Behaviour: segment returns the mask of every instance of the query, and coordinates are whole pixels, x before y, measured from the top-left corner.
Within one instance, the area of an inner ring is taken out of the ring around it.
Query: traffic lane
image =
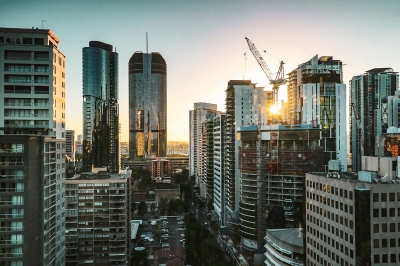
[[[183,231],[179,230],[179,227],[178,222],[179,222],[176,217],[170,217],[167,219],[170,233],[169,236],[169,240],[170,246],[179,246],[180,244],[179,239],[180,241],[180,235],[186,231]]]

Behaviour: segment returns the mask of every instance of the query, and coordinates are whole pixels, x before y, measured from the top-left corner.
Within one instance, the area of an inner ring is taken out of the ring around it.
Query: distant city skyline
[[[168,63],[168,140],[188,141],[189,137],[189,121],[188,112],[195,102],[212,102],[217,104],[218,110],[224,111],[226,82],[236,79],[248,79],[271,90],[267,79],[254,58],[250,55],[244,36],[249,37],[261,50],[266,50],[263,56],[273,73],[277,70],[279,63],[271,54],[286,62],[285,67],[287,73],[315,55],[330,55],[343,61],[343,81],[349,89],[349,81],[353,76],[362,75],[366,69],[390,67],[395,71],[400,71],[398,46],[400,39],[395,33],[400,20],[400,1],[387,1],[383,4],[375,1],[289,1],[167,1],[120,1],[116,4],[106,1],[71,1],[67,3],[44,0],[27,2],[22,5],[16,1],[0,0],[0,23],[1,27],[24,28],[37,27],[51,29],[61,40],[59,46],[66,57],[66,95],[67,99],[66,128],[75,131],[77,135],[82,133],[82,98],[81,47],[94,40],[113,44],[120,56],[119,71],[121,141],[128,141],[129,126],[128,121],[128,60],[135,51],[146,50],[146,32],[149,32],[149,51],[159,51]],[[282,86],[279,92],[281,99],[286,99],[286,87]]]

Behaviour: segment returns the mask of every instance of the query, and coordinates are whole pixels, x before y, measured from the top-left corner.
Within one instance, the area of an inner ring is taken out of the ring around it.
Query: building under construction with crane
[[[288,101],[285,105],[285,121],[275,119],[270,123],[258,123],[258,126],[247,125],[237,126],[237,147],[238,161],[237,168],[240,178],[240,202],[239,206],[240,232],[242,239],[242,246],[248,250],[253,251],[261,245],[267,228],[303,227],[303,217],[304,179],[306,173],[328,171],[328,160],[341,160],[342,171],[347,171],[346,106],[346,88],[342,81],[342,62],[329,56],[320,57],[316,56],[289,73],[288,81],[283,78],[283,62],[281,61],[277,76],[274,78],[265,62],[253,43],[246,37],[249,47],[256,59],[273,86],[273,103],[277,107],[279,86],[288,83]],[[272,116],[272,111],[268,107],[265,113],[261,113],[259,120],[265,122],[264,116],[268,117]]]

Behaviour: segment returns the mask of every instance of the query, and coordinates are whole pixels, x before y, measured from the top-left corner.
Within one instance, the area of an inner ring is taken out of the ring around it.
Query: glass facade
[[[94,167],[102,167],[106,166],[109,172],[118,173],[120,168],[119,151],[119,119],[118,96],[118,54],[112,51],[112,46],[107,44],[96,41],[91,41],[88,47],[84,47],[82,51],[83,65],[82,67],[83,71],[83,171],[90,171]]]
[[[154,53],[148,54],[140,52],[136,52],[131,57],[129,63],[129,154],[132,160],[160,157],[165,157],[167,148],[167,95],[166,72],[166,63],[163,57],[158,53]]]

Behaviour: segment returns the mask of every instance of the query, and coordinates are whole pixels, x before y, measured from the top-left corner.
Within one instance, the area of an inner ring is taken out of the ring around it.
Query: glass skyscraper
[[[159,157],[165,157],[167,148],[167,95],[166,72],[166,63],[163,57],[158,53],[149,53],[135,52],[129,60],[129,155],[131,160],[138,160]]]
[[[96,41],[90,41],[88,47],[84,47],[82,51],[83,65],[83,150],[83,171],[91,171],[93,167],[107,167],[107,172],[118,173],[120,169],[119,146],[119,123],[118,88],[118,54],[114,52],[112,45]]]

